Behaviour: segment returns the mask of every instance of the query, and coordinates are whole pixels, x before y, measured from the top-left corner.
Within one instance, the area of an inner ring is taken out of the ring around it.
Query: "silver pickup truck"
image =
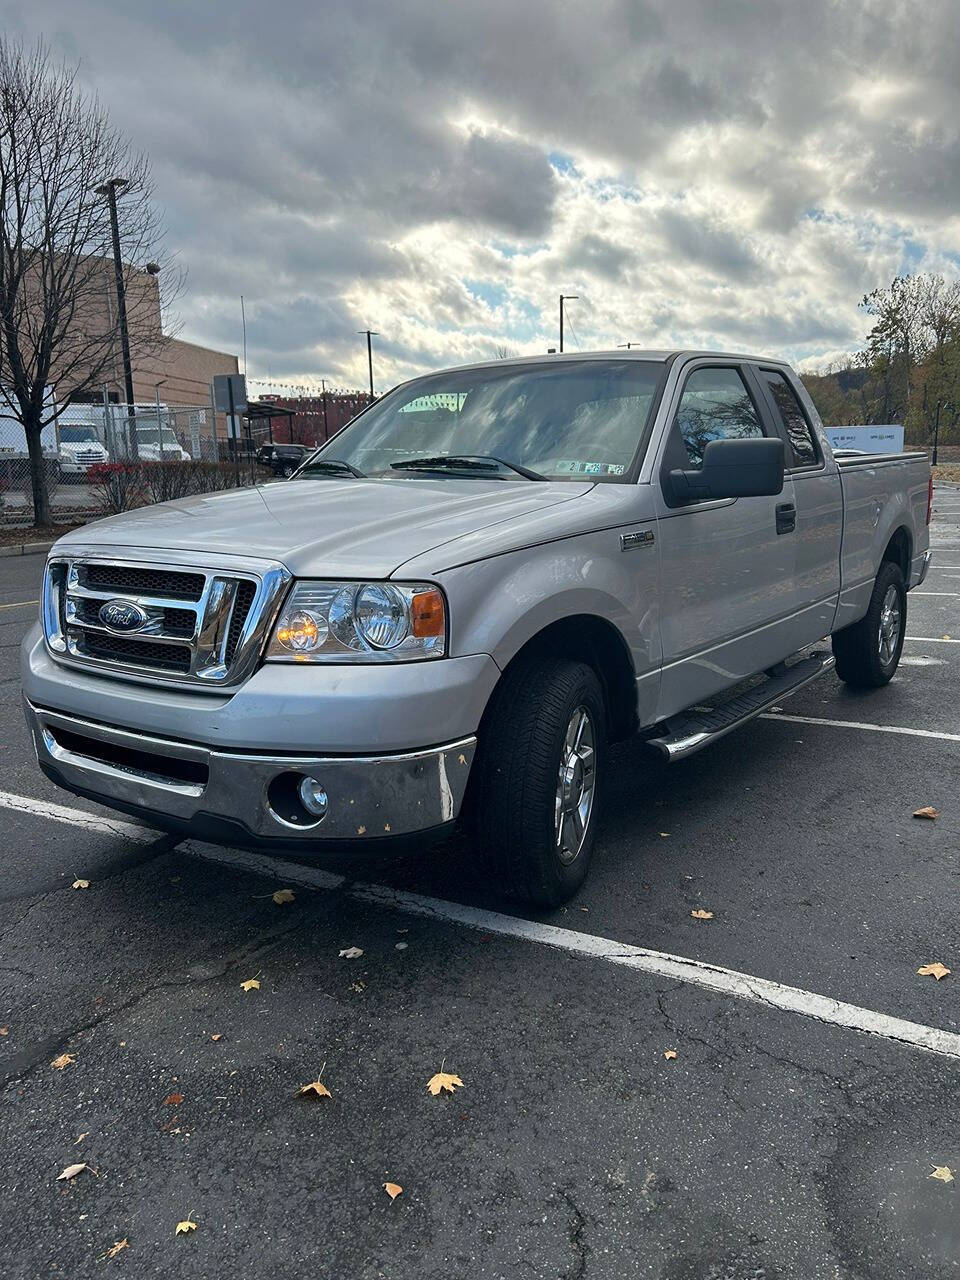
[[[308,458],[292,479],[145,508],[70,532],[49,553],[39,623],[25,640],[21,668],[26,712],[43,773],[65,788],[174,832],[312,856],[447,830],[462,814],[502,891],[548,907],[571,896],[588,871],[612,742],[632,737],[673,760],[710,744],[831,667],[851,686],[881,687],[898,668],[908,593],[926,575],[932,486],[927,459],[919,454],[834,458],[813,405],[790,367],[778,361],[737,355],[636,351],[504,361],[424,376],[393,390]]]

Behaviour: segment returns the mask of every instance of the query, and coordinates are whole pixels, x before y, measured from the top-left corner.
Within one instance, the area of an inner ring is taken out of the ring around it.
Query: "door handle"
[[[775,510],[776,520],[776,531],[778,535],[794,531],[796,526],[796,508],[794,503],[783,503],[777,505]]]

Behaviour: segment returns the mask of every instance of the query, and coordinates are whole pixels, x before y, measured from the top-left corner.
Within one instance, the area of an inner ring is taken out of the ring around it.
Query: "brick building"
[[[324,395],[289,397],[274,395],[260,395],[260,402],[291,411],[294,416],[274,419],[272,429],[274,441],[279,443],[320,444],[332,436],[372,402],[370,395],[364,391],[328,391]]]

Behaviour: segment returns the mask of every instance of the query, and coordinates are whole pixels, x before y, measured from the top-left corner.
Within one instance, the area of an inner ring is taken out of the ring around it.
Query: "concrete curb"
[[[0,546],[0,558],[24,555],[47,553],[54,545],[52,541],[42,542],[38,541],[21,544],[16,544],[5,546]]]

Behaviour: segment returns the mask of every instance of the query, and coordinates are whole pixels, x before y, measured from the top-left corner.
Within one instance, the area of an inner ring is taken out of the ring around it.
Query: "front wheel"
[[[906,591],[901,568],[892,562],[883,562],[876,579],[867,612],[859,622],[834,634],[832,644],[838,677],[853,688],[878,688],[888,683],[897,669],[904,640],[907,608]]]
[[[520,666],[506,675],[482,730],[474,817],[480,853],[504,893],[536,907],[557,907],[577,891],[588,872],[595,837],[599,793],[606,767],[606,714],[601,687],[594,671],[585,664],[557,658]]]

